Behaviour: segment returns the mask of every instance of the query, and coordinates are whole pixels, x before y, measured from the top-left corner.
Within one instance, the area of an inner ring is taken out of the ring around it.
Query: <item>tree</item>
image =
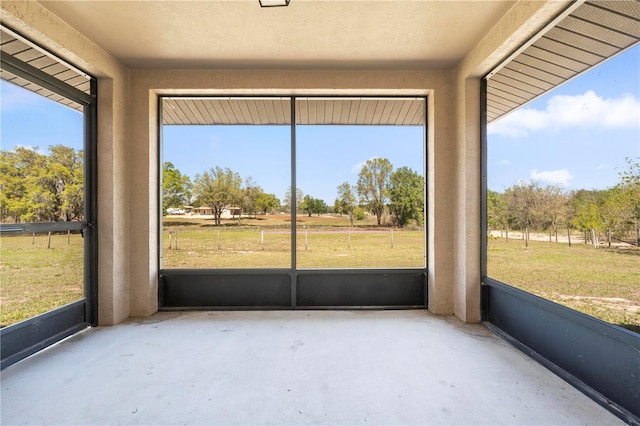
[[[319,216],[328,212],[328,207],[325,201],[321,199],[315,199],[314,206],[314,213]]]
[[[389,187],[390,209],[395,224],[401,228],[413,221],[418,225],[422,225],[424,220],[424,178],[419,174],[407,167],[401,167],[391,174]]]
[[[555,235],[555,242],[558,243],[558,231],[561,224],[566,221],[566,213],[567,197],[559,187],[554,185],[547,185],[542,189],[541,198],[541,213],[544,227],[550,230],[549,232],[553,231]]]
[[[526,245],[528,246],[529,230],[541,222],[540,219],[542,211],[541,207],[542,201],[542,190],[537,182],[533,181],[529,182],[521,182],[505,190],[505,194],[507,198],[509,211],[512,212],[516,225],[520,227],[523,231]]]
[[[227,168],[223,169],[218,166],[216,167],[197,175],[196,174],[193,191],[200,204],[210,207],[214,216],[216,226],[221,224],[221,216],[224,210],[234,204],[238,204],[240,200],[242,179],[240,175]]]
[[[310,218],[315,210],[315,202],[316,200],[312,197],[308,195],[305,195],[301,203],[299,204],[299,208],[303,211],[308,214]]]
[[[354,218],[354,213],[357,206],[357,199],[355,194],[356,188],[345,181],[337,187],[338,197],[334,205],[334,211],[336,210],[336,206],[338,207],[340,212],[345,212],[348,216],[350,221],[350,225],[353,226]]]
[[[358,176],[357,189],[359,195],[362,203],[376,216],[378,225],[381,225],[381,218],[386,205],[389,200],[389,189],[390,177],[393,167],[390,161],[384,158],[374,158],[366,161]]]
[[[77,219],[82,219],[84,210],[84,200],[83,151],[76,151],[72,148],[61,145],[49,146],[49,154],[48,158],[49,170],[53,172],[51,177],[54,183],[51,187],[54,201],[55,199],[54,215],[59,218],[65,221],[69,221]]]
[[[634,159],[630,158],[626,158],[627,170],[620,172],[619,175],[621,181],[619,185],[623,189],[631,217],[630,225],[635,229],[635,236],[636,244],[640,246],[640,156]]]
[[[82,220],[84,217],[84,172],[83,151],[78,151],[76,159],[72,164],[70,168],[71,172],[71,180],[65,187],[62,194],[62,212],[65,221],[78,220]]]
[[[299,188],[296,189],[296,204],[295,209],[292,209],[291,202],[291,186],[289,186],[286,192],[283,200],[283,204],[288,211],[294,214],[298,211],[303,200],[304,195],[301,189]]]
[[[572,226],[585,233],[585,245],[587,241],[586,235],[590,232],[593,245],[597,245],[595,231],[599,229],[601,223],[600,210],[598,206],[598,200],[597,191],[579,190],[571,193],[569,201],[570,223]]]
[[[607,231],[607,241],[611,247],[611,238],[613,234],[619,239],[623,238],[629,225],[633,219],[633,212],[625,191],[623,187],[619,185],[599,192],[599,201],[600,217],[602,221],[602,228]]]
[[[191,199],[192,184],[189,177],[183,174],[170,162],[163,162],[162,179],[162,198],[163,214],[165,214],[168,208],[177,208],[185,205],[189,203]]]
[[[42,154],[33,149],[18,147],[11,151],[0,151],[0,187],[2,194],[0,198],[0,211],[3,217],[11,217],[16,221],[68,221],[82,218],[84,206],[84,189],[82,151],[76,151],[72,148],[61,145],[49,146],[49,155]]]
[[[257,196],[256,201],[256,208],[265,215],[269,212],[271,212],[280,206],[280,201],[274,194],[270,194],[262,192]]]
[[[32,221],[36,220],[36,215],[34,209],[34,204],[32,203],[33,193],[37,191],[36,180],[45,167],[46,157],[33,150],[21,147],[17,147],[12,151],[1,151],[0,164],[0,188],[2,191],[2,204],[1,209],[4,217],[7,216],[12,217],[16,223],[23,221]]]
[[[333,209],[333,213],[336,214],[340,214],[340,216],[342,216],[344,212],[343,205],[339,198],[337,198],[334,200]]]
[[[506,194],[488,190],[487,193],[487,216],[489,229],[501,229],[501,236],[504,230],[508,243],[509,235],[509,229],[510,225],[513,221],[512,214],[509,208],[508,202]]]
[[[258,198],[263,192],[263,189],[254,181],[252,177],[245,178],[245,185],[243,189],[242,200],[242,205],[243,211],[250,215],[256,215],[259,209],[257,204]]]

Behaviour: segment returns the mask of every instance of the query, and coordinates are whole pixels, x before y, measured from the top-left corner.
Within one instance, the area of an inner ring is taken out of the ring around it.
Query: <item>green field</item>
[[[78,234],[54,234],[51,237],[50,249],[47,233],[38,235],[4,236],[0,239],[0,326],[5,326],[51,310],[82,298],[84,294],[83,273],[83,238]]]
[[[488,276],[516,287],[609,322],[640,332],[640,249],[632,247],[604,248],[595,249],[592,245],[574,244],[570,247],[565,243],[530,241],[527,248],[522,240],[511,240],[507,243],[504,238],[490,239],[487,262]]]
[[[488,275],[493,278],[610,322],[640,331],[640,249],[628,247],[594,249],[591,245],[530,241],[527,248],[522,240],[493,238],[489,241],[488,260]],[[83,241],[80,235],[52,235],[51,248],[47,248],[47,235],[3,236],[0,240],[0,325],[5,326],[79,299],[83,290]],[[267,216],[237,221],[224,221],[221,227],[212,226],[213,220],[184,217],[165,218],[162,246],[163,268],[288,268],[291,262],[290,243],[290,218],[286,216]],[[302,217],[298,217],[297,253],[298,268],[363,268],[421,267],[424,262],[424,235],[422,230],[378,228],[372,218],[359,222],[351,229],[346,217]],[[172,233],[169,250],[169,229]]]
[[[163,255],[162,264],[164,269],[181,268],[289,268],[291,264],[291,246],[290,223],[286,217],[243,219],[240,225],[231,221],[222,224],[229,226],[212,227],[207,219],[166,219],[163,235]],[[374,222],[366,222],[350,228],[347,217],[299,217],[296,256],[298,268],[370,268],[423,267],[425,263],[424,254],[424,232],[420,230],[404,230],[376,227]],[[178,250],[174,250],[177,235]]]

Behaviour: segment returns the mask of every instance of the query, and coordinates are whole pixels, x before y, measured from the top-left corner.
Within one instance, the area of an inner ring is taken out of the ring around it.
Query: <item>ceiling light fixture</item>
[[[290,0],[259,0],[260,6],[263,7],[285,7],[289,5]]]

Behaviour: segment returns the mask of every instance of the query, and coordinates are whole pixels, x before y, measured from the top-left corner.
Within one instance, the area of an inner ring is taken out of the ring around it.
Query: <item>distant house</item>
[[[213,213],[213,211],[211,207],[205,207],[195,207],[193,210],[193,212],[197,215],[212,215]]]
[[[230,219],[238,216],[242,214],[242,207],[225,207],[220,217],[226,219]],[[202,207],[197,207],[193,208],[194,214],[199,215],[213,215],[213,208],[205,206],[200,206]]]

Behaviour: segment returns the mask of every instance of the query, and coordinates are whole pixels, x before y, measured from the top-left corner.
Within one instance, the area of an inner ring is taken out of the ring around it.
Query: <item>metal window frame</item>
[[[83,265],[84,287],[84,297],[71,303],[15,324],[0,329],[1,370],[42,349],[88,327],[97,325],[98,306],[97,265],[97,80],[85,73],[90,79],[90,95],[44,72],[9,55],[3,54],[0,57],[0,66],[9,72],[79,104],[83,106],[84,145],[84,221],[7,224],[0,224],[0,234],[9,235],[82,230],[84,238],[84,258]],[[68,66],[65,61],[35,43],[28,41],[34,46]],[[73,65],[68,65],[77,70]]]
[[[292,214],[291,222],[291,266],[286,268],[162,269],[159,264],[159,291],[158,298],[160,310],[207,309],[225,310],[288,309],[424,309],[428,306],[427,279],[428,240],[426,225],[423,233],[424,251],[423,268],[343,268],[337,269],[297,268],[296,214]],[[296,127],[296,101],[302,99],[352,98],[421,99],[424,105],[423,143],[424,172],[426,176],[428,128],[428,95],[398,95],[244,95],[206,96],[196,94],[179,96],[183,98],[238,98],[289,99],[291,104],[291,187],[296,189]],[[158,257],[162,257],[162,175],[162,99],[176,97],[160,95],[158,99],[159,184],[158,211],[160,218],[158,228]],[[426,217],[428,181],[425,175],[424,198]],[[296,190],[292,189],[292,206],[296,205]],[[326,293],[326,285],[333,285],[332,290]],[[319,289],[319,283],[324,283],[325,287]]]

